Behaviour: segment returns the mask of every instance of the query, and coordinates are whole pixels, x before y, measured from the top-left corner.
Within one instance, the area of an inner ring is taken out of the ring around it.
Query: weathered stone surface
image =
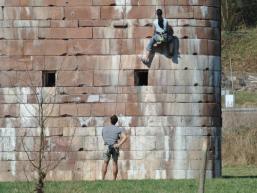
[[[34,55],[38,56],[43,55],[62,55],[67,53],[67,42],[63,40],[52,40],[54,41],[48,40],[36,40],[30,41],[32,40],[26,40],[28,41],[24,41],[24,55],[30,55],[34,56]]]
[[[37,120],[38,112],[38,97],[44,99],[43,109],[46,116],[45,128],[47,151],[45,155],[46,161],[53,162],[65,157],[57,167],[47,175],[47,180],[92,180],[101,179],[102,155],[105,146],[102,137],[102,127],[110,124],[109,117],[116,113],[119,117],[118,126],[123,127],[130,136],[128,140],[121,148],[119,166],[119,179],[141,179],[194,178],[198,176],[202,157],[201,151],[203,139],[210,134],[210,147],[208,155],[207,177],[220,176],[221,160],[220,76],[221,70],[219,0],[73,0],[0,0],[0,91],[0,181],[9,180],[24,180],[23,168],[27,169],[31,178],[34,174],[32,168],[28,166],[28,159],[21,143],[23,137],[26,133],[25,142],[32,158],[36,160],[35,152],[38,148],[40,131]],[[150,65],[146,65],[141,62],[140,57],[153,34],[152,22],[156,19],[155,10],[162,7],[164,16],[172,27],[179,48],[173,57],[168,56],[165,46],[158,46]],[[55,87],[42,87],[42,71],[56,72]],[[135,79],[141,78],[135,74],[135,70],[143,70],[148,74],[146,86],[135,85]],[[113,178],[110,170],[107,175],[107,179]]]
[[[92,28],[67,28],[61,27],[63,28],[45,28],[39,29],[39,38],[48,39],[79,39],[88,38],[92,38]]]

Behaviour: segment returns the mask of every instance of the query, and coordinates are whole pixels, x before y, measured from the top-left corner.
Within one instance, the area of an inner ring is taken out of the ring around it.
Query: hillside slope
[[[229,33],[225,32],[222,33],[222,56],[223,72],[228,74],[229,70],[229,62],[231,57],[233,71],[235,72],[242,73],[257,73],[257,28],[250,28],[252,29],[247,29],[241,30],[234,32]]]

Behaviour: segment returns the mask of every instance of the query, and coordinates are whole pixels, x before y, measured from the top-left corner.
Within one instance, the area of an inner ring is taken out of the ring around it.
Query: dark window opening
[[[137,86],[147,86],[148,84],[148,70],[135,70],[134,73],[134,85]]]
[[[42,74],[42,79],[43,87],[55,87],[56,83],[56,71],[43,71]]]

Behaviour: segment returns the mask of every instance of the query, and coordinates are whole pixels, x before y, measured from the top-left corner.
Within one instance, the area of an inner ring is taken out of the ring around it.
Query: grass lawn
[[[236,92],[235,93],[235,107],[247,107],[254,108],[252,107],[256,108],[257,106],[257,91],[238,91]],[[226,97],[222,96],[222,106],[226,105],[225,104],[225,98]]]
[[[256,92],[246,91],[239,91],[235,93],[235,99],[236,103],[238,106],[251,107],[257,107],[257,92],[255,91]]]
[[[48,182],[46,185],[46,193],[197,193],[197,180],[150,180],[128,181],[124,181],[119,181],[115,182],[109,181],[101,182],[103,181],[89,182]],[[257,193],[257,167],[249,167],[228,167],[224,168],[223,172],[224,178],[216,179],[211,179],[207,180],[206,187],[206,193]],[[33,184],[23,183],[18,182],[16,183],[0,183],[0,193],[28,193],[32,191]]]

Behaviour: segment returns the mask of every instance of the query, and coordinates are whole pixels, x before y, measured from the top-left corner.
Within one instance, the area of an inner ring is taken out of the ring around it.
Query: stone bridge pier
[[[202,162],[201,151],[204,137],[210,135],[206,173],[208,177],[219,177],[221,173],[221,123],[220,90],[221,63],[220,56],[220,0],[17,0],[0,0],[0,181],[26,180],[26,176],[32,178],[35,174],[35,170],[30,163],[29,159],[36,162],[39,146],[38,103],[43,102],[46,141],[45,164],[53,164],[62,159],[56,168],[48,172],[47,180],[94,180],[101,179],[101,173],[103,142],[101,135],[101,128],[109,123],[109,117],[114,114],[119,115],[119,126],[124,127],[130,135],[129,140],[123,145],[120,154],[118,179],[184,179],[198,177]],[[150,66],[143,65],[139,58],[153,33],[151,25],[155,18],[155,10],[160,7],[173,28],[178,44],[174,57],[167,57],[164,50],[156,53]],[[107,178],[111,178],[110,171]]]

